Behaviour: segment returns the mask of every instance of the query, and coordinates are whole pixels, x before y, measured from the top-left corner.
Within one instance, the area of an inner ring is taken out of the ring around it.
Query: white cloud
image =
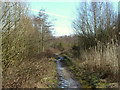
[[[69,35],[73,33],[71,28],[63,27],[57,27],[53,30],[55,30],[55,36],[58,36]]]

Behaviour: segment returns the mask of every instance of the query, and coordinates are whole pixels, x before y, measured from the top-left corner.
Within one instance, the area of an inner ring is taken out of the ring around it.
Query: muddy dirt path
[[[60,61],[64,58],[62,57],[58,57],[59,59],[57,61],[57,69],[59,77],[59,81],[58,86],[60,88],[80,88],[80,84],[74,79],[71,73],[66,66],[64,66]]]

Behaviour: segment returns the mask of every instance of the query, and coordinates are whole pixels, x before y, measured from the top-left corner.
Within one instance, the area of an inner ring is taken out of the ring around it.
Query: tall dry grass
[[[107,44],[108,45],[102,45],[102,43],[98,42],[96,47],[94,48],[89,48],[89,50],[82,50],[80,51],[81,57],[81,58],[83,61],[82,66],[84,67],[86,66],[90,70],[94,72],[99,72],[97,73],[101,74],[101,76],[105,76],[102,78],[107,78],[108,76],[109,80],[111,77],[111,80],[115,80],[115,82],[118,78],[117,79],[118,75],[118,60],[117,56],[118,56],[117,50],[118,48],[118,44],[113,42],[112,40],[112,42]]]

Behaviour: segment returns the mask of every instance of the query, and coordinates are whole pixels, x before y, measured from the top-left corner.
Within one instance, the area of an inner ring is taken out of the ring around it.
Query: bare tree
[[[115,19],[111,19],[115,16],[115,12],[114,14],[113,11],[112,4],[108,2],[86,2],[82,3],[84,2],[80,3],[78,7],[76,12],[77,16],[75,20],[74,19],[72,26],[73,24],[73,30],[74,28],[75,32],[78,36],[78,37],[82,38],[83,42],[82,41],[78,42],[80,43],[79,45],[81,46],[82,45],[89,48],[89,47],[97,45],[97,42],[100,41],[103,43],[105,43],[110,42],[110,41],[113,35],[114,36],[112,32],[113,32],[112,28],[115,23],[114,24]]]
[[[25,26],[25,23],[23,27],[22,23],[28,19],[24,18],[25,15],[27,15],[27,9],[23,10],[22,5],[22,3],[14,2],[16,3],[12,2],[5,2],[3,3],[2,4],[2,18],[1,16],[2,26],[2,52],[3,60],[2,58],[3,64],[3,70],[6,70],[7,67],[9,67],[9,65],[14,63],[17,59],[19,61],[23,60],[23,58],[27,56],[26,54],[22,55],[22,54],[26,52],[27,48],[25,45],[27,44],[26,39],[25,41],[25,37],[24,39],[26,33],[24,32],[28,31],[24,29],[29,26]],[[32,26],[31,24],[30,26]]]

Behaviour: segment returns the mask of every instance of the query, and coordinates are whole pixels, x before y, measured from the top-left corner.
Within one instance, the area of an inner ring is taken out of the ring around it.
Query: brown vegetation
[[[50,50],[49,45],[51,44],[47,43],[51,40],[48,41],[48,37],[53,39],[53,35],[52,37],[49,27],[52,25],[46,20],[48,20],[48,16],[45,14],[40,12],[38,16],[33,16],[35,17],[30,16],[29,12],[29,8],[26,3],[20,2],[6,2],[2,3],[2,18],[0,18],[2,23],[2,58],[3,80],[2,86],[5,88],[16,88],[14,87],[23,88],[32,88],[36,87],[39,88],[56,87],[57,82],[56,73],[57,75],[56,68],[54,51]],[[40,11],[43,10],[42,8]],[[42,24],[42,29],[41,27]]]
[[[82,2],[78,7],[76,12],[77,14],[76,18],[73,22],[73,28],[76,35],[74,40],[77,40],[74,42],[69,43],[72,45],[71,47],[72,48],[67,51],[63,51],[62,55],[64,55],[72,59],[73,65],[70,67],[73,72],[74,72],[76,76],[80,81],[82,84],[85,80],[85,84],[87,84],[89,85],[84,87],[87,88],[85,87],[100,88],[98,87],[105,88],[110,87],[109,83],[115,83],[115,86],[111,86],[111,88],[118,88],[118,78],[119,74],[118,69],[119,69],[118,64],[118,54],[119,56],[118,50],[119,46],[118,45],[118,19],[117,15],[114,11],[112,7],[112,3],[106,2],[90,2],[89,4],[86,2]],[[66,37],[62,37],[64,41],[64,39]],[[65,41],[68,43],[70,42],[69,41]],[[81,82],[81,79],[85,79],[83,80]],[[105,79],[105,82],[102,82],[102,80],[104,81]]]
[[[115,84],[117,88],[116,82],[118,84],[118,56],[119,54],[117,50],[119,49],[118,42],[118,18],[112,7],[112,4],[108,2],[90,2],[89,5],[86,1],[78,6],[77,11],[77,15],[75,21],[74,19],[72,25],[75,33],[76,34],[72,36],[68,36],[54,37],[51,32],[50,27],[52,26],[51,22],[48,22],[48,15],[44,13],[45,9],[41,9],[37,16],[30,16],[29,12],[29,8],[26,3],[18,2],[3,2],[2,5],[2,16],[0,19],[2,23],[2,58],[3,80],[3,85],[1,85],[5,88],[12,88],[16,87],[25,88],[32,88],[36,87],[39,88],[43,88],[56,87],[57,81],[57,76],[55,59],[57,54],[61,53],[61,55],[65,57],[65,60],[69,63],[69,67],[74,73],[76,77],[80,82],[80,83],[84,83],[83,87],[92,88],[106,87],[110,87],[109,85]]]
[[[28,60],[29,59],[26,59],[20,63],[21,62],[17,62],[12,66],[11,66],[7,69],[7,73],[3,73],[3,81],[2,83],[4,88],[17,88],[15,87],[20,88],[52,88],[57,87],[57,74],[56,69],[55,56],[52,55],[52,53],[48,55],[47,56],[48,52],[44,52],[44,57],[41,57],[41,54],[39,54],[39,57],[32,57],[32,58]],[[47,57],[48,56],[50,57]]]

